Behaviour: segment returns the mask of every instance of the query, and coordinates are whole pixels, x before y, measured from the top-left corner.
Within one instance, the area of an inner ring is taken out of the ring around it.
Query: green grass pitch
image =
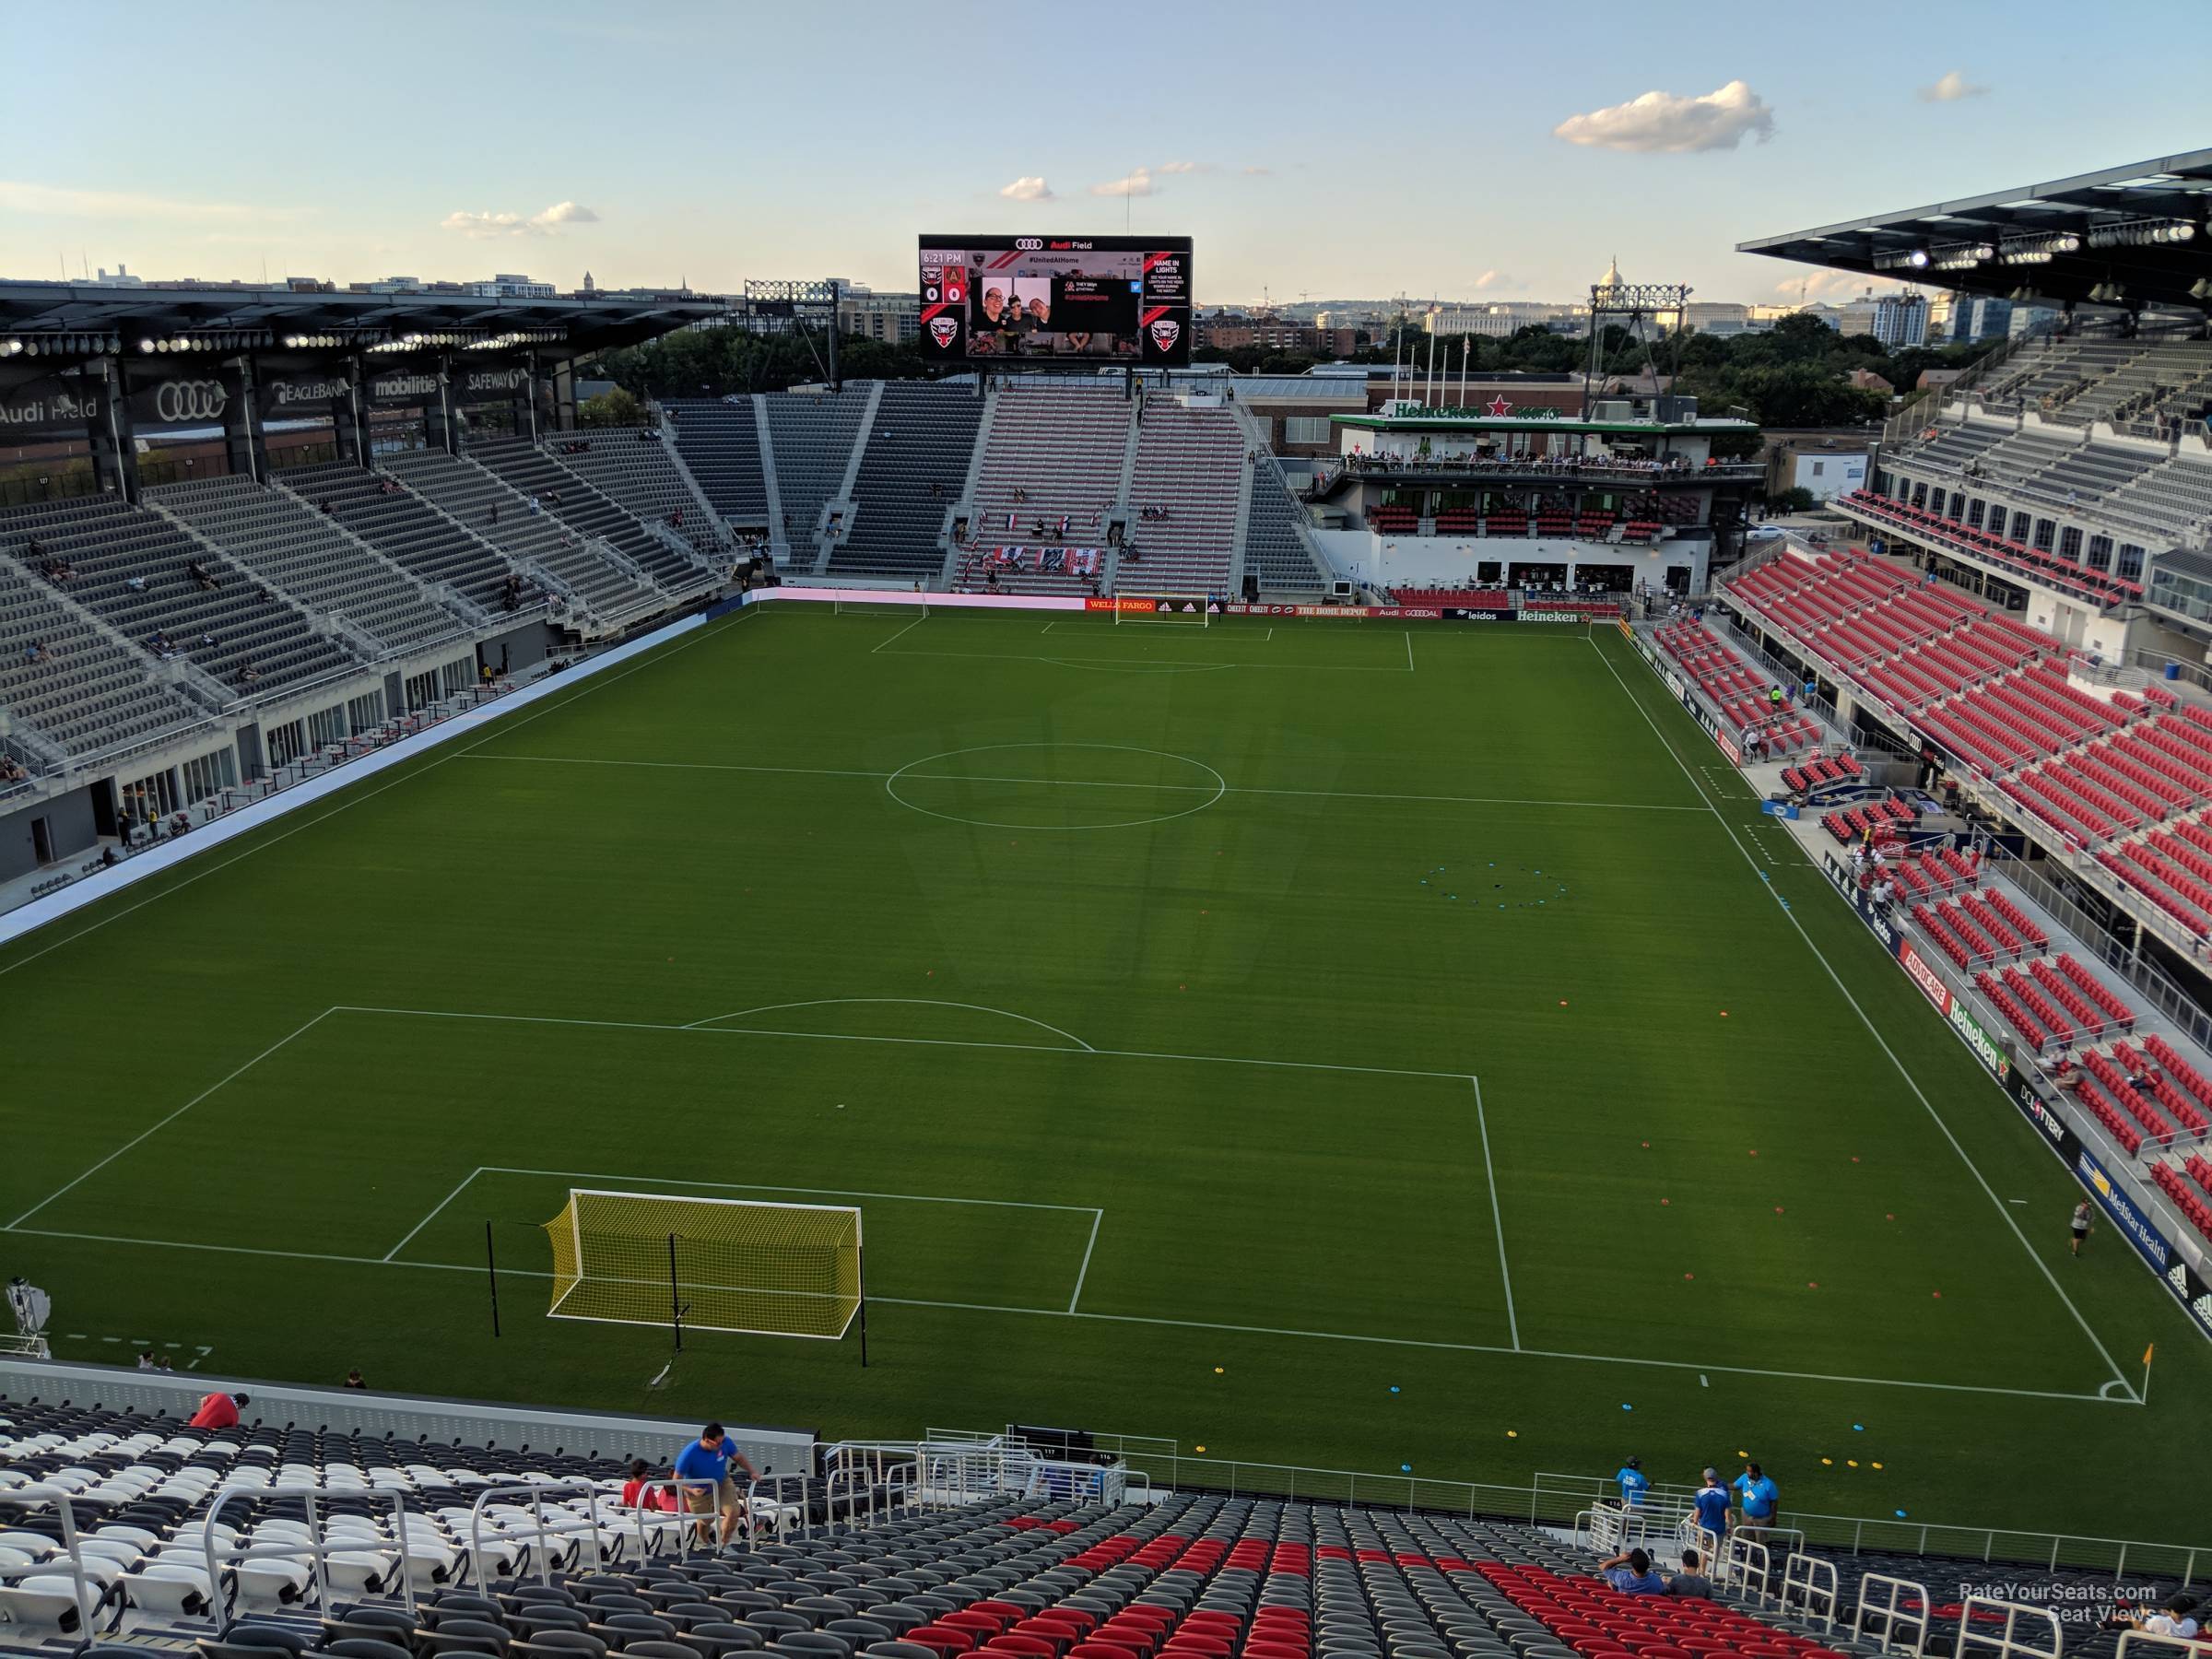
[[[1028,1419],[1162,1436],[1225,1458],[1522,1483],[1535,1470],[1608,1471],[1632,1452],[1662,1480],[1759,1455],[1799,1510],[2179,1537],[2198,1510],[2189,1460],[2153,1454],[2202,1424],[2210,1355],[2112,1232],[2067,1258],[2065,1175],[1615,631],[1234,621],[1207,629],[1022,616],[861,617],[775,606],[743,612],[0,951],[3,1264],[52,1288],[62,1358],[127,1361],[126,1342],[174,1342],[221,1372],[334,1382],[357,1364],[377,1387],[808,1425],[837,1437]],[[572,1184],[860,1204],[866,1218],[871,1368],[843,1344],[700,1335],[657,1394],[665,1333],[547,1320],[543,1222]],[[2031,1467],[2124,1470],[2128,1502],[2099,1519]],[[486,1223],[499,1242],[504,1335],[492,1338],[482,1265]],[[2149,1341],[2159,1348],[2148,1406],[2134,1398]]]

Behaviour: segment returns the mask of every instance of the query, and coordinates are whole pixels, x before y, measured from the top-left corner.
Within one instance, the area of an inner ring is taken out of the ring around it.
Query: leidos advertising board
[[[1192,241],[1188,238],[949,235],[919,239],[922,335],[924,351],[945,360],[1085,359],[1157,367],[1184,367],[1190,362]]]

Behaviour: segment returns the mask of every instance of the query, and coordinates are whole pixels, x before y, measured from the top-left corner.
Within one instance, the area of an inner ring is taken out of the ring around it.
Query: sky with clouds
[[[1572,15],[1486,0],[1395,5],[1123,0],[1112,6],[850,1],[839,6],[389,0],[359,11],[229,0],[159,8],[148,0],[75,0],[67,28],[18,32],[0,107],[0,276],[40,278],[123,262],[145,276],[465,278],[516,270],[553,281],[734,288],[748,277],[840,276],[911,289],[915,235],[926,231],[1192,234],[1201,303],[1323,297],[1572,298],[1616,255],[1630,278],[1689,281],[1702,298],[1771,301],[1853,285],[1731,251],[1740,241],[2212,144],[2201,70],[2212,58],[2212,3],[2131,0],[2126,42],[2081,41],[2079,10],[2043,0],[1863,3],[1840,11],[1722,2],[1675,14],[1591,0]]]

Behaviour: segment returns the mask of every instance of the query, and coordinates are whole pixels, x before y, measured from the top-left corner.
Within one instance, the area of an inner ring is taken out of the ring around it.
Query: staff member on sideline
[[[706,1423],[700,1437],[678,1453],[673,1465],[675,1477],[687,1483],[682,1489],[688,1512],[702,1517],[719,1511],[722,1520],[720,1542],[727,1544],[733,1536],[743,1504],[742,1496],[728,1471],[732,1460],[742,1467],[749,1482],[758,1477],[755,1468],[726,1435],[720,1421]],[[706,1542],[706,1524],[702,1519],[697,1531],[700,1541]]]
[[[1630,1455],[1618,1473],[1616,1478],[1619,1488],[1623,1505],[1630,1509],[1641,1508],[1650,1486],[1649,1478],[1641,1471],[1641,1459]]]
[[[2086,1198],[2079,1202],[2073,1212],[2070,1224],[2071,1241],[2071,1254],[2079,1256],[2084,1241],[2092,1230],[2092,1213],[2089,1202]]]
[[[1733,1483],[1741,1499],[1742,1519],[1738,1527],[1754,1532],[1762,1532],[1776,1523],[1779,1501],[1779,1488],[1756,1462],[1747,1462],[1743,1474]]]

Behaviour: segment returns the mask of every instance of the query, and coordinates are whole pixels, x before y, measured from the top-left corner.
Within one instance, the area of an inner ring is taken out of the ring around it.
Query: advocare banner
[[[101,380],[79,375],[45,375],[0,389],[0,441],[53,437],[82,437],[88,428],[106,419],[106,385]]]

